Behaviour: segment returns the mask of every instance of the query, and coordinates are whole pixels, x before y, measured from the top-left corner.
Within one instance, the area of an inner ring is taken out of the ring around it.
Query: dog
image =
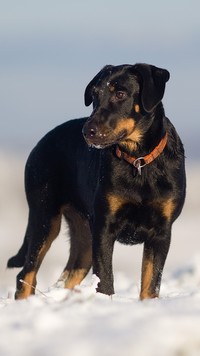
[[[165,114],[162,102],[166,84],[170,76],[168,71],[152,65],[139,63],[132,65],[105,66],[89,83],[85,91],[85,106],[93,105],[91,117],[71,120],[55,128],[42,138],[31,153],[27,161],[25,171],[25,188],[29,210],[28,223],[23,244],[16,255],[8,260],[8,267],[23,267],[17,278],[15,299],[22,299],[34,294],[37,272],[47,251],[59,233],[62,215],[69,225],[70,241],[70,255],[60,279],[66,288],[72,289],[84,279],[91,267],[100,280],[96,291],[109,295],[114,294],[114,287],[112,263],[113,250],[115,241],[130,245],[144,244],[142,264],[140,300],[158,297],[163,269],[170,245],[172,224],[179,215],[184,204],[186,187],[184,147],[174,127]]]

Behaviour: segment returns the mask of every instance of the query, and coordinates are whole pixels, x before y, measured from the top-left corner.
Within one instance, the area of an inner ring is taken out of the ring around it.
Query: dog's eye
[[[115,95],[116,95],[116,99],[119,100],[121,100],[125,98],[126,94],[125,92],[121,91],[117,91]]]

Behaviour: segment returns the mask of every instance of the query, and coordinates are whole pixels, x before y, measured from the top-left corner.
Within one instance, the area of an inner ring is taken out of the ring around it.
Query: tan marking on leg
[[[66,270],[62,272],[57,282],[64,282],[64,284],[67,279],[69,275],[69,273],[71,272]]]
[[[35,293],[35,289],[34,288],[36,285],[36,276],[44,257],[49,249],[53,241],[57,236],[60,230],[61,220],[61,214],[58,215],[58,216],[52,219],[51,224],[51,228],[48,236],[38,253],[35,263],[33,267],[33,270],[27,273],[23,279],[25,283],[22,284],[22,289],[16,292],[16,299],[23,299]]]
[[[114,215],[119,209],[123,207],[123,205],[127,203],[127,201],[123,198],[119,196],[115,195],[111,193],[110,192],[107,196],[107,200],[109,205],[109,208],[112,214]]]
[[[72,258],[73,264],[69,262],[56,283],[56,286],[64,287],[70,289],[74,287],[74,285],[79,284],[86,275],[90,269],[92,264],[92,248],[89,247],[86,251],[83,247],[84,246],[77,246],[77,250],[79,248],[76,255],[75,260],[73,256]],[[80,266],[83,266],[80,268],[74,268],[74,266],[77,262]],[[72,253],[70,250],[70,254],[69,261]],[[76,282],[80,279],[81,279],[80,282]]]
[[[148,249],[147,251],[144,247],[142,266],[142,274],[141,289],[140,298],[141,300],[146,299],[158,297],[159,296],[155,293],[152,293],[151,288],[151,284],[153,276],[153,255]]]
[[[65,288],[65,284],[68,278],[70,271],[68,270],[64,270],[61,274],[59,278],[55,284],[54,283],[54,287],[58,287]]]
[[[84,268],[79,268],[81,269],[72,270],[69,274],[67,281],[65,283],[65,288],[72,289],[77,285],[80,284],[83,279],[84,279],[88,272],[88,269]]]
[[[141,289],[140,298],[141,300],[149,298],[152,298],[151,294],[149,290],[153,274],[153,265],[152,261],[147,261],[144,266],[143,270],[142,271],[142,285]]]
[[[38,254],[37,258],[36,267],[37,272],[44,258],[52,243],[58,235],[60,230],[61,222],[61,214],[59,214],[59,215],[52,219],[51,222],[51,226],[49,234],[47,238],[41,248]]]
[[[26,274],[26,275],[23,280],[22,282],[21,280],[22,285],[22,289],[21,290],[16,292],[15,298],[18,300],[19,299],[24,299],[28,297],[33,294],[35,294],[35,288],[34,288],[36,284],[36,272],[34,271],[31,272]]]
[[[171,199],[169,199],[166,201],[162,203],[163,215],[169,220],[170,220],[175,208],[175,203],[174,205],[173,199],[169,198]]]

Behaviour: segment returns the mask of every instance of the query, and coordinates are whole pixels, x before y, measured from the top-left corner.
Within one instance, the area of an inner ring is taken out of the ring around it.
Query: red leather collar
[[[162,153],[167,143],[168,138],[168,134],[167,131],[164,137],[163,137],[159,143],[149,154],[142,157],[135,157],[131,156],[125,152],[122,152],[119,147],[118,145],[116,148],[116,154],[118,158],[122,158],[123,159],[138,169],[138,173],[141,174],[141,168],[142,168],[153,161],[154,160]]]

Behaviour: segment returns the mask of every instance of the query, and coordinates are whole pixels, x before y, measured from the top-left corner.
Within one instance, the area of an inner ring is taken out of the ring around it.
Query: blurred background
[[[22,0],[0,0],[0,290],[3,294],[15,283],[14,278],[16,271],[10,272],[5,269],[7,258],[16,252],[22,240],[26,224],[27,210],[23,185],[23,172],[26,159],[31,149],[44,134],[57,125],[69,119],[90,115],[91,109],[84,106],[83,96],[86,85],[105,64],[116,64],[144,62],[168,69],[172,77],[167,84],[163,102],[167,116],[172,120],[185,145],[188,177],[188,194],[184,212],[175,225],[176,240],[168,262],[169,267],[184,261],[200,249],[198,237],[200,229],[199,220],[200,206],[199,202],[200,174],[199,168],[200,150],[200,118],[198,105],[200,89],[200,5],[199,0],[166,1],[158,0],[144,1],[126,0],[122,1],[106,0],[97,1],[93,0],[56,0],[36,0],[32,1]],[[47,265],[48,273],[41,273],[48,285],[56,274],[60,273],[65,263],[68,248],[58,245],[66,242],[67,238],[63,237],[58,244],[57,250],[49,254]],[[118,259],[120,267],[127,265],[125,272],[130,271],[130,267],[124,255],[130,254],[131,274],[135,263],[141,259],[141,251],[136,247],[128,250],[121,247]]]

